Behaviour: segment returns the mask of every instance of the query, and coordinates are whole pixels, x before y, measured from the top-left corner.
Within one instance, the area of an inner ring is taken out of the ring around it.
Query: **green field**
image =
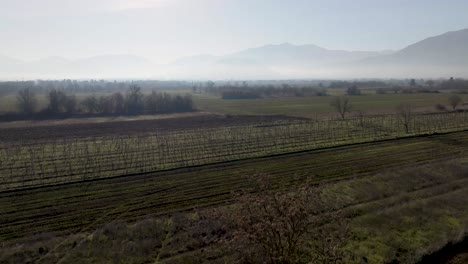
[[[194,101],[197,108],[204,111],[226,114],[240,114],[257,115],[276,114],[298,116],[313,118],[318,114],[337,115],[334,109],[330,106],[331,96],[319,97],[270,98],[262,99],[228,100],[224,100],[217,96],[199,95],[194,95]],[[401,104],[410,104],[419,111],[435,111],[435,104],[442,104],[448,106],[448,99],[452,94],[439,93],[441,94],[374,94],[359,96],[352,96],[350,100],[353,106],[353,111],[361,111],[369,113],[385,113],[394,112],[397,107]],[[460,95],[464,101],[468,101],[468,95]]]

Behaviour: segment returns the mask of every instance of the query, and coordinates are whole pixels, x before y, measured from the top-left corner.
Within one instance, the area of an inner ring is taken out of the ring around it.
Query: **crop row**
[[[429,115],[415,115],[408,121],[409,133],[406,132],[403,119],[395,115],[365,117],[343,120],[301,121],[286,121],[232,126],[155,132],[136,135],[126,135],[106,137],[97,137],[62,139],[32,143],[7,143],[0,145],[0,191],[50,185],[139,173],[144,173],[205,164],[294,152],[354,143],[394,138],[411,135],[462,130],[468,129],[468,113],[445,113]]]

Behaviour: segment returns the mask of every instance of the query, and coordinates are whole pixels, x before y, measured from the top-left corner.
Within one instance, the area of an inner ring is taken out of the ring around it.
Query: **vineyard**
[[[358,177],[394,168],[407,167],[436,162],[440,160],[466,158],[466,146],[468,142],[468,133],[464,131],[445,134],[351,145],[277,156],[256,158],[238,161],[136,175],[129,177],[109,178],[93,182],[82,182],[58,186],[8,192],[0,192],[0,239],[8,240],[48,232],[77,232],[94,228],[117,219],[128,220],[143,218],[149,215],[160,215],[224,203],[233,198],[232,192],[251,185],[247,177],[260,173],[273,176],[275,185],[288,188],[305,179],[313,183],[326,182],[336,182],[353,177]]]
[[[58,132],[54,132],[55,127],[4,129],[0,135],[0,191],[5,191],[122,176],[148,173],[186,167],[310,150],[343,145],[425,134],[441,133],[468,129],[468,112],[415,115],[406,120],[398,115],[366,116],[350,119],[307,120],[303,119],[273,118],[258,119],[218,118],[213,123],[203,118],[196,120],[190,120],[188,125],[183,124],[184,120],[174,120],[172,125],[158,125],[134,132],[130,122],[120,133],[116,127],[105,128],[98,133],[75,132],[81,128],[73,125],[56,128]],[[26,135],[29,140],[22,140]]]

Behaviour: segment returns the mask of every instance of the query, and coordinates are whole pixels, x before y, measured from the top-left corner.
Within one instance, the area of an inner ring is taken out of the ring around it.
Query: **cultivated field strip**
[[[335,181],[355,175],[373,173],[389,168],[423,163],[457,157],[466,157],[468,142],[468,132],[455,132],[449,134],[410,138],[340,147],[272,157],[258,158],[190,168],[184,168],[130,177],[112,178],[94,182],[77,183],[63,186],[54,186],[31,190],[22,190],[0,194],[0,239],[11,239],[44,232],[59,231],[78,231],[84,228],[88,229],[118,219],[135,219],[152,214],[162,214],[225,202],[232,198],[231,192],[241,188],[250,187],[250,183],[247,177],[260,173],[272,175],[276,185],[285,187],[307,178],[313,182]]]
[[[278,119],[269,119],[258,122],[248,120],[244,123],[237,121],[231,123],[227,118],[224,123],[218,120],[218,126],[198,127],[191,122],[191,128],[183,129],[173,125],[152,130],[144,129],[144,133],[135,133],[131,130],[126,134],[111,134],[108,130],[100,136],[91,137],[86,133],[72,131],[82,126],[59,127],[60,135],[55,140],[53,131],[52,136],[36,135],[37,142],[8,140],[10,136],[4,136],[5,131],[0,130],[2,141],[0,147],[0,191],[52,185],[140,173],[145,173],[206,164],[259,157],[364,142],[430,133],[440,133],[468,129],[468,113],[445,113],[428,115],[415,115],[409,124],[410,130],[407,134],[402,120],[396,115],[367,117],[345,120],[329,120],[313,121]],[[66,129],[70,129],[70,137],[65,136]],[[25,134],[31,133],[26,129]]]
[[[64,122],[59,124],[40,123],[29,126],[25,125],[17,127],[6,128],[2,128],[0,138],[4,142],[18,142],[24,145],[26,141],[32,143],[39,141],[44,142],[48,140],[68,139],[96,137],[100,138],[118,135],[137,135],[152,134],[157,132],[178,131],[200,128],[213,128],[226,126],[227,121],[230,126],[236,126],[255,125],[261,123],[269,123],[287,120],[294,120],[298,121],[302,119],[280,116],[236,116],[228,118],[217,115],[204,115],[198,116],[158,119],[121,121],[118,120],[114,121],[111,120],[99,123],[68,123]]]

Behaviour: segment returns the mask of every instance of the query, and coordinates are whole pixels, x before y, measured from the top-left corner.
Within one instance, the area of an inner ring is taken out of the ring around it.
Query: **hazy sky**
[[[21,59],[34,59],[51,56],[78,58],[106,54],[132,54],[146,57],[157,63],[165,63],[180,57],[198,54],[223,54],[261,45],[288,42],[295,44],[315,44],[326,48],[354,50],[368,50],[399,49],[427,37],[453,30],[468,28],[468,0],[0,0],[0,54]]]

